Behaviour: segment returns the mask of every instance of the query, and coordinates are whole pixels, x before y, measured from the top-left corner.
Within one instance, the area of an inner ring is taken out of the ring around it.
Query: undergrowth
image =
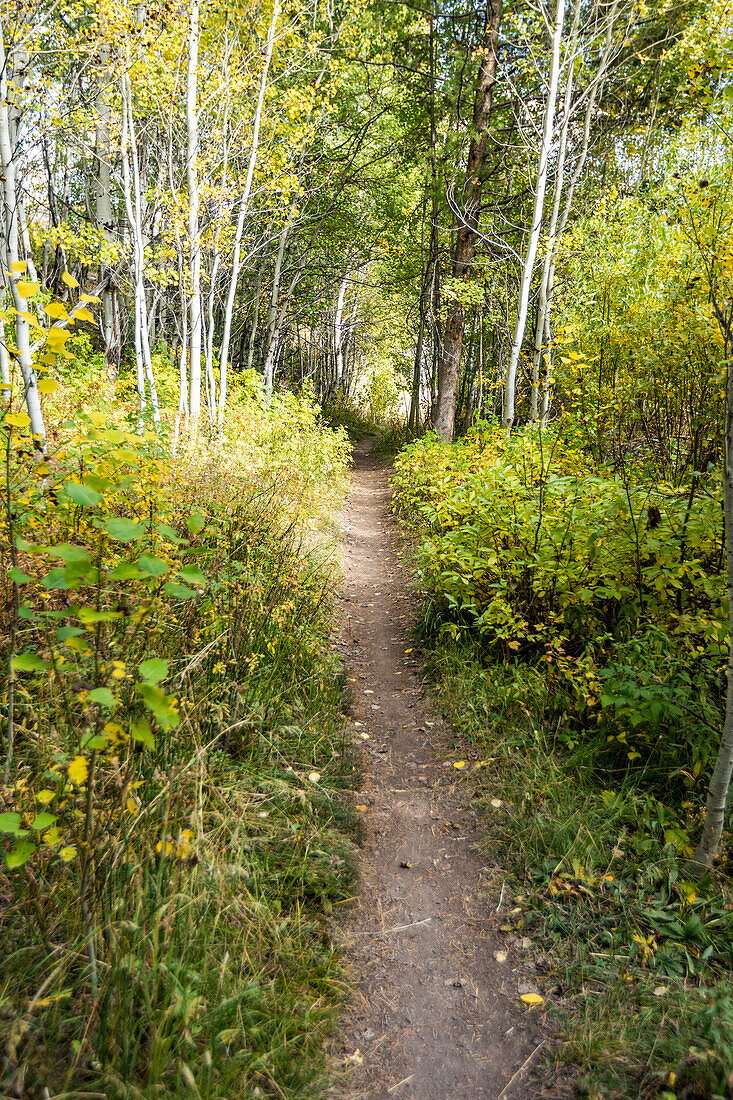
[[[298,1099],[321,1093],[326,1077],[323,1043],[342,992],[342,974],[327,934],[327,913],[351,891],[350,819],[338,796],[354,770],[343,736],[344,693],[340,670],[330,650],[332,572],[328,540],[313,532],[314,516],[322,529],[343,488],[348,448],[344,435],[324,428],[309,401],[282,394],[268,411],[244,394],[234,404],[225,440],[194,439],[173,454],[166,437],[74,408],[41,467],[30,458],[18,414],[4,424],[5,472],[2,542],[4,659],[12,669],[3,704],[6,762],[0,809],[4,865],[0,873],[0,1078],[3,1095],[34,1098],[65,1095],[226,1097],[268,1095]]]
[[[652,501],[640,482],[625,482],[588,465],[569,439],[519,437],[509,443],[487,429],[450,448],[429,439],[407,448],[395,466],[395,505],[411,524],[420,519],[414,562],[426,601],[422,633],[437,699],[456,730],[477,747],[472,790],[487,819],[486,848],[508,874],[504,932],[532,939],[546,1006],[563,1028],[553,1059],[576,1067],[580,1093],[601,1100],[637,1097],[696,1098],[730,1095],[733,1070],[733,1001],[729,985],[733,962],[733,897],[725,863],[700,885],[684,880],[684,862],[700,820],[707,774],[721,724],[722,664],[719,506],[706,485],[687,492],[659,491]]]

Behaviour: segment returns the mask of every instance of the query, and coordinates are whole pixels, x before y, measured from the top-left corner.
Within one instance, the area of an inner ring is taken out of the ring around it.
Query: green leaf
[[[20,828],[20,814],[16,812],[8,812],[0,814],[0,833],[9,833],[16,834],[23,831]]]
[[[92,608],[80,607],[77,613],[79,620],[86,625],[92,625],[101,622],[116,620],[122,618],[122,612],[110,611],[96,611]]]
[[[20,654],[14,657],[11,662],[12,668],[17,671],[27,672],[43,670],[49,668],[49,662],[40,658],[35,654],[29,652]]]
[[[88,561],[91,560],[91,555],[85,548],[66,543],[57,546],[49,547],[47,552],[52,556],[60,558],[66,562]]]
[[[115,706],[117,701],[111,691],[107,688],[100,687],[89,691],[87,699],[100,705],[111,709]]]
[[[151,555],[141,555],[137,564],[140,571],[140,575],[154,577],[162,576],[169,571],[170,567],[169,563]]]
[[[195,512],[188,517],[186,521],[186,527],[191,534],[195,534],[202,530],[206,522],[203,516],[199,513]]]
[[[179,572],[183,580],[190,584],[196,584],[204,586],[208,584],[208,579],[196,565],[187,565],[181,568]]]
[[[41,583],[44,587],[50,590],[67,590],[72,587],[66,574],[65,568],[59,567],[52,570],[42,578]]]
[[[87,507],[93,507],[100,502],[102,498],[100,493],[99,493],[87,485],[71,482],[64,483],[64,491],[74,503]]]
[[[14,566],[9,569],[7,575],[10,580],[18,584],[24,584],[29,582],[33,579],[17,567]]]
[[[189,540],[179,537],[175,531],[169,526],[165,524],[161,524],[156,527],[157,532],[165,537],[169,541],[177,545],[188,545]]]
[[[139,539],[145,534],[145,525],[132,520],[120,517],[113,517],[104,520],[104,526],[111,537],[118,541],[127,542]]]
[[[149,683],[141,683],[136,685],[137,690],[148,707],[156,717],[162,729],[177,728],[180,722],[180,716],[173,706],[169,698],[157,687]]]
[[[56,629],[55,633],[59,640],[63,642],[73,637],[77,637],[84,634],[86,632],[78,627],[66,626]]]
[[[86,735],[82,740],[82,748],[91,750],[98,749],[104,749],[107,745],[108,739],[104,734],[96,735],[92,733]]]
[[[195,596],[196,592],[184,585],[173,582],[167,582],[163,587],[163,591],[172,596],[183,599],[189,599]]]
[[[57,820],[56,816],[46,812],[35,815],[31,828],[36,831],[42,831],[52,826]]]
[[[115,580],[132,580],[141,579],[143,575],[136,564],[128,562],[120,562],[109,574],[109,578]]]
[[[139,670],[144,681],[153,684],[157,684],[168,675],[169,669],[169,664],[168,660],[152,658],[147,660],[140,665]]]
[[[155,745],[154,737],[149,724],[146,719],[142,718],[136,721],[131,725],[130,734],[132,739],[145,745],[151,749],[153,749]]]
[[[7,866],[12,869],[23,865],[35,851],[34,844],[27,842],[20,842],[6,857]]]

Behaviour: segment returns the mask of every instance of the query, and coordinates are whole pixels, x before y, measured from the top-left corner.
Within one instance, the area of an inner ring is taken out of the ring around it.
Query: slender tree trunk
[[[548,290],[550,269],[555,249],[562,194],[564,185],[564,174],[576,67],[574,62],[578,36],[581,0],[576,0],[567,58],[567,71],[561,128],[560,133],[553,203],[548,232],[548,237],[539,294],[533,355],[529,422],[536,422],[540,415],[540,373],[543,341],[548,311]]]
[[[188,196],[188,227],[190,294],[188,306],[189,318],[189,415],[195,432],[199,422],[201,411],[202,303],[200,282],[201,260],[201,238],[199,220],[199,205],[200,201],[198,171],[199,131],[198,127],[197,90],[199,40],[199,0],[190,0],[186,95],[187,154],[186,169]]]
[[[125,75],[122,80],[123,106],[122,151],[123,181],[127,214],[133,236],[134,271],[135,279],[135,348],[138,388],[140,396],[141,417],[145,407],[145,380],[147,380],[154,423],[158,425],[160,421],[159,404],[153,370],[148,327],[147,306],[144,278],[144,246],[142,228],[142,218],[143,198],[134,120],[132,94],[129,78]],[[127,140],[129,136],[131,156],[128,160]],[[132,163],[132,188],[130,184],[130,159]]]
[[[19,292],[18,283],[24,277],[19,251],[18,183],[16,169],[15,150],[11,144],[8,105],[8,83],[12,76],[12,61],[5,51],[2,25],[0,21],[0,161],[4,222],[4,249],[11,294],[15,312],[15,337],[25,394],[25,399],[36,452],[40,457],[44,452],[46,435],[35,371],[34,372],[30,344],[29,324],[24,315],[28,310],[27,299]]]
[[[542,225],[550,148],[552,140],[560,67],[560,53],[566,0],[557,0],[552,45],[552,56],[549,79],[548,94],[538,168],[533,212],[519,293],[516,324],[505,382],[502,423],[507,432],[511,431],[515,417],[516,375],[526,326],[531,284]]]
[[[452,269],[454,279],[466,282],[470,280],[478,235],[483,178],[488,152],[488,135],[496,73],[498,49],[498,36],[502,10],[502,0],[487,0],[483,38],[480,51],[481,59],[475,93],[473,117],[473,135],[471,139],[467,163],[463,214],[457,234]],[[465,328],[465,306],[459,301],[454,301],[451,306],[444,330],[442,350],[437,369],[437,403],[434,426],[437,434],[448,441],[453,438],[461,355]]]
[[[348,271],[344,276],[339,288],[334,323],[334,341],[336,382],[335,386],[336,392],[340,391],[343,382],[344,370],[343,329],[343,316],[346,292],[348,287]]]
[[[724,517],[729,616],[729,653],[727,667],[726,709],[722,736],[708,791],[702,835],[692,858],[685,867],[685,874],[694,879],[700,879],[707,873],[719,849],[725,822],[725,817],[733,770],[733,302],[724,308],[719,304],[714,270],[705,263],[713,307],[724,341],[724,360],[726,364],[726,380],[724,434]]]
[[[252,310],[252,319],[249,337],[248,350],[246,368],[249,372],[253,367],[256,344],[256,338],[259,322],[259,315],[262,284],[262,265],[258,270],[256,289]]]
[[[273,51],[275,35],[280,12],[280,0],[275,0],[267,37],[265,61],[261,78],[253,125],[252,140],[245,183],[240,201],[235,236],[230,281],[224,317],[223,335],[220,356],[220,368],[223,373],[220,388],[220,406],[222,414],[226,397],[226,380],[225,376],[228,364],[231,329],[236,293],[241,266],[241,242],[257,158],[260,128],[269,70]]]
[[[279,293],[283,259],[291,223],[291,216],[288,217],[281,231],[273,276],[270,305],[268,312],[266,349],[263,366],[263,386],[265,395],[269,399],[272,393],[274,378],[274,366],[278,345],[281,322],[279,307]]]
[[[106,242],[111,244],[113,237],[113,218],[111,198],[110,109],[106,94],[109,83],[105,70],[109,60],[107,45],[101,45],[99,52],[99,61],[102,74],[97,85],[95,99],[95,131],[94,184],[95,218],[97,226],[102,229]],[[110,269],[104,261],[99,264],[99,282],[104,284],[101,294],[100,320],[108,371],[111,377],[116,377],[119,372],[121,349],[117,297]]]

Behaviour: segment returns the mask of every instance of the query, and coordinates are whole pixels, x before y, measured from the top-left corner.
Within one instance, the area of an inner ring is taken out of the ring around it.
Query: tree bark
[[[726,372],[724,439],[724,516],[729,614],[729,654],[727,666],[727,687],[725,716],[722,737],[708,791],[702,835],[693,856],[685,868],[685,874],[694,879],[701,879],[710,868],[719,848],[724,827],[728,796],[733,775],[733,303],[724,309],[717,300],[716,283],[712,267],[705,264],[714,311],[723,335]]]
[[[457,234],[452,267],[453,278],[468,282],[471,276],[474,255],[478,238],[483,178],[488,152],[488,139],[498,56],[498,36],[502,10],[502,0],[487,0],[484,31],[481,49],[481,60],[475,91],[473,118],[473,132],[468,153],[462,222]],[[456,300],[452,305],[446,322],[437,374],[437,404],[434,427],[438,435],[447,440],[453,439],[460,364],[465,327],[465,306]]]
[[[502,424],[507,433],[511,431],[515,418],[516,376],[526,327],[531,284],[542,225],[550,148],[552,140],[560,67],[560,51],[565,10],[565,0],[557,0],[552,45],[552,56],[543,134],[540,152],[532,219],[523,267],[517,310],[517,317],[505,382],[503,406]]]
[[[273,51],[275,35],[280,12],[280,0],[275,0],[267,38],[266,53],[253,124],[252,140],[245,183],[240,201],[235,236],[231,275],[224,318],[224,326],[220,356],[220,417],[222,416],[227,393],[226,374],[228,362],[234,304],[241,265],[241,242],[257,158],[260,128],[269,70]]]
[[[202,302],[200,280],[201,260],[201,235],[199,221],[199,189],[198,170],[199,132],[198,128],[197,89],[199,38],[199,0],[190,0],[190,8],[186,90],[187,159],[186,168],[188,195],[188,222],[190,293],[188,306],[189,316],[189,415],[195,432],[200,417],[201,407]]]
[[[24,275],[20,272],[18,197],[15,151],[11,143],[8,107],[8,82],[12,75],[12,60],[5,52],[2,24],[0,21],[0,166],[2,178],[2,191],[4,211],[4,248],[12,299],[15,310],[15,334],[18,358],[24,385],[26,406],[31,422],[30,426],[36,452],[41,456],[45,447],[45,426],[42,414],[36,375],[33,368],[30,340],[29,325],[24,315],[28,309],[27,299],[19,292],[18,283]]]

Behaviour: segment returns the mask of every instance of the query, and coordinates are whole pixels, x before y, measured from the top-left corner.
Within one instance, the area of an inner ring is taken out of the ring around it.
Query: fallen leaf
[[[529,1006],[544,1004],[544,998],[538,994],[534,993],[526,993],[521,995],[521,1001]]]
[[[355,807],[356,810],[360,812],[364,812],[368,809],[367,805],[363,804],[357,804]]]
[[[453,767],[457,769],[462,769],[466,766],[466,762],[462,760],[453,763]]]

